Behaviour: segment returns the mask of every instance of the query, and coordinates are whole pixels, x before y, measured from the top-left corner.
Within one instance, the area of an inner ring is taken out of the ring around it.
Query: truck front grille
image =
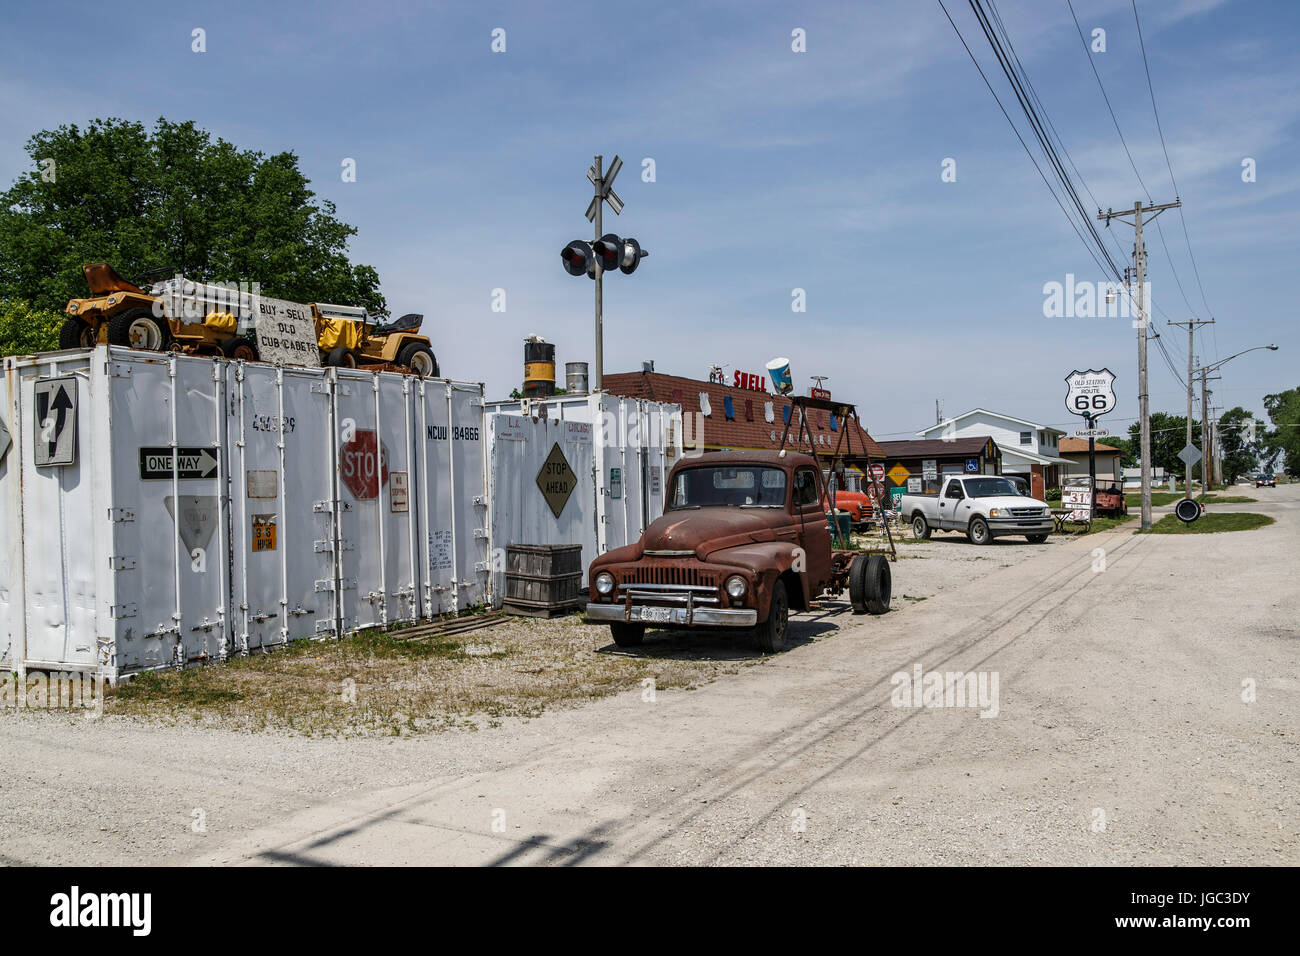
[[[696,567],[676,565],[638,565],[620,569],[619,584],[645,584],[668,585],[696,588],[703,587],[713,589],[718,588],[718,577],[716,573]]]

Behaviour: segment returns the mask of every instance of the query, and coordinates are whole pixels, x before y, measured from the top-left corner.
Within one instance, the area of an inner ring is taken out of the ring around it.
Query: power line
[[[1138,13],[1135,0],[1131,1],[1139,43],[1156,125],[1164,155],[1176,196],[1179,192],[1164,136],[1155,96]],[[1192,248],[1183,210],[1179,206],[1179,216],[1198,289],[1207,314],[1213,320],[1213,312],[1206,297],[1197,262]],[[1217,332],[1212,327],[1212,333],[1215,337],[1216,358],[1218,357]]]

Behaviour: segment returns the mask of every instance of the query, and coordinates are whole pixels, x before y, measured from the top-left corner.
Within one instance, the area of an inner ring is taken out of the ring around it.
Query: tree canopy
[[[34,309],[62,311],[69,299],[87,295],[81,265],[106,260],[123,277],[138,284],[179,273],[193,280],[259,283],[264,294],[301,302],[319,301],[364,306],[377,318],[388,315],[375,268],[350,262],[346,245],[357,229],[335,218],[335,204],[317,198],[292,151],[269,155],[239,148],[196,127],[193,122],[172,123],[161,117],[150,132],[141,123],[112,118],[36,132],[25,147],[37,168],[19,177],[0,198],[0,299],[29,303]]]
[[[1264,404],[1273,426],[1263,441],[1262,456],[1269,467],[1273,467],[1278,459],[1282,460],[1287,473],[1291,475],[1300,474],[1300,387],[1265,396]]]

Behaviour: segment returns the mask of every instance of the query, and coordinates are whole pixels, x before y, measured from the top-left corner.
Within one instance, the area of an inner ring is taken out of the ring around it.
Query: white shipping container
[[[230,654],[442,613],[488,601],[481,386],[383,373],[303,369],[102,348],[4,360],[1,417],[12,444],[0,456],[0,661],[16,669],[94,669],[111,679],[140,670],[225,658]]]
[[[584,586],[590,562],[601,553],[637,541],[647,525],[662,514],[667,472],[681,454],[680,406],[602,394],[560,397],[538,402],[495,402],[487,405],[489,524],[492,530],[494,603],[499,606],[504,592],[504,553],[509,544],[546,545],[581,544]],[[575,486],[557,517],[537,481],[558,447],[573,474]]]

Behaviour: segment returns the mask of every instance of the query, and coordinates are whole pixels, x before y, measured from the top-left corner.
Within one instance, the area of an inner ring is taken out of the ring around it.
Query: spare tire
[[[888,561],[883,554],[869,555],[864,563],[863,578],[863,591],[865,608],[870,614],[879,615],[889,611],[892,592],[892,577]]]

